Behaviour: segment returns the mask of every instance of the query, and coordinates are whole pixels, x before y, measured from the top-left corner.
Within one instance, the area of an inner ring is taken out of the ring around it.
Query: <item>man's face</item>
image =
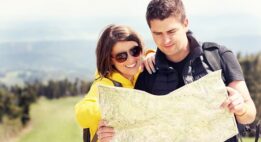
[[[182,56],[183,51],[188,47],[188,40],[186,34],[186,33],[188,30],[188,20],[186,19],[182,22],[181,22],[174,17],[172,16],[169,17],[163,20],[157,19],[151,20],[150,23],[151,27],[150,28],[154,40],[159,49],[168,57],[179,56],[177,57]]]

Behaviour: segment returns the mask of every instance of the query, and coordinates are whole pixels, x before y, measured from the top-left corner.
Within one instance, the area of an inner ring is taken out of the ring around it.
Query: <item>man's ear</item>
[[[188,18],[185,18],[183,22],[184,27],[187,28],[188,28],[189,22]]]
[[[189,28],[189,21],[186,17],[183,22],[183,24],[186,29],[187,32],[189,30],[188,26]]]

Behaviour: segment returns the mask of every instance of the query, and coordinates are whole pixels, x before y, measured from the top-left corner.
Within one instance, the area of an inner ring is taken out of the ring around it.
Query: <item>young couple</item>
[[[107,126],[105,121],[101,120],[101,116],[99,106],[97,85],[102,84],[114,86],[118,86],[143,90],[156,95],[164,95],[184,85],[192,82],[204,76],[210,72],[215,71],[207,60],[202,46],[189,30],[189,23],[183,4],[181,0],[152,0],[147,7],[146,18],[147,22],[154,40],[157,46],[156,54],[147,51],[147,56],[146,61],[142,63],[142,58],[145,52],[143,43],[137,34],[129,27],[117,25],[110,25],[102,33],[96,48],[97,64],[97,70],[96,79],[92,85],[90,90],[83,100],[77,103],[75,107],[76,117],[78,122],[81,127],[90,129],[91,139],[95,138],[97,133],[99,142],[108,142],[113,138],[114,134],[113,128]],[[218,48],[224,83],[226,84],[229,97],[221,106],[234,114],[236,119],[239,124],[249,124],[255,120],[256,113],[256,109],[245,82],[241,68],[237,60],[231,51],[224,48]],[[226,141],[229,142],[236,142],[237,138],[235,136]],[[147,70],[140,71],[141,64],[145,64]]]

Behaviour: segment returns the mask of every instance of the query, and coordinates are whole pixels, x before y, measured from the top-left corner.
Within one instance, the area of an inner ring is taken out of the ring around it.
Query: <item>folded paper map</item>
[[[119,87],[105,86],[102,85],[98,86],[99,92],[99,100],[103,119],[107,121],[109,126],[113,127],[115,131],[115,135],[113,138],[113,142],[210,142],[222,142],[238,133],[234,115],[230,113],[226,110],[220,107],[227,97],[227,92],[224,84],[221,78],[221,71],[217,71],[209,74],[194,82],[184,86],[166,95],[158,96],[138,90]]]

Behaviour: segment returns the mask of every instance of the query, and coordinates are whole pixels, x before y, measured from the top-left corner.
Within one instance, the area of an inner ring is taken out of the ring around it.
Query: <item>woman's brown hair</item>
[[[120,25],[108,25],[102,33],[98,41],[96,49],[96,58],[98,74],[99,74],[101,78],[110,76],[113,71],[115,70],[112,63],[111,56],[112,49],[115,44],[120,41],[132,41],[136,42],[143,50],[143,43],[137,33],[130,28],[131,27]]]

